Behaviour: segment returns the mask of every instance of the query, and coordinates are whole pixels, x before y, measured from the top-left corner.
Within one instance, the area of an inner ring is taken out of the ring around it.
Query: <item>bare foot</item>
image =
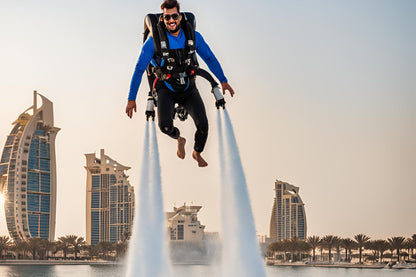
[[[178,146],[177,155],[180,159],[184,159],[185,157],[185,147],[186,139],[182,137],[180,137],[176,140],[178,141]]]
[[[201,167],[206,167],[208,164],[201,156],[199,152],[196,152],[195,149],[192,155],[193,158],[198,162],[198,166]]]

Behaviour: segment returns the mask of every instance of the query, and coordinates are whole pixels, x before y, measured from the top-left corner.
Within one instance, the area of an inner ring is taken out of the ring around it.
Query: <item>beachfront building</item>
[[[275,185],[275,195],[274,204],[272,210],[270,225],[270,238],[279,241],[287,239],[288,240],[294,237],[301,239],[306,239],[307,235],[307,228],[304,204],[299,194],[299,187],[294,186],[284,182],[276,180]]]
[[[100,157],[96,157],[95,153],[85,154],[86,158],[87,183],[86,188],[86,240],[88,244],[95,245],[100,242],[119,242],[125,240],[129,234],[131,234],[134,212],[135,198],[134,189],[130,184],[126,172],[130,167],[125,166],[112,159],[104,153],[104,149],[100,149]]]
[[[173,212],[167,212],[166,214],[168,221],[168,233],[171,241],[202,241],[204,238],[204,232],[205,226],[201,225],[198,219],[197,215],[200,210],[203,206],[188,206],[187,207],[185,203],[183,206],[178,208],[174,207]]]
[[[60,129],[54,126],[53,111],[53,103],[35,91],[33,95],[33,105],[25,111],[12,123],[13,127],[11,132],[7,137],[0,161],[0,189],[5,201],[4,207],[7,227],[11,238],[17,242],[26,240],[33,237],[46,239],[53,242],[55,235],[56,207],[57,183],[55,149],[55,138]],[[38,100],[41,100],[41,104],[38,108]]]
[[[202,207],[192,205],[188,206],[184,203],[180,208],[173,207],[173,212],[167,212],[166,217],[168,224],[168,231],[167,233],[169,242],[170,258],[172,263],[185,264],[209,264],[213,262],[221,248],[220,243],[219,234],[214,232],[205,232],[205,226],[201,224],[198,218],[198,213]]]

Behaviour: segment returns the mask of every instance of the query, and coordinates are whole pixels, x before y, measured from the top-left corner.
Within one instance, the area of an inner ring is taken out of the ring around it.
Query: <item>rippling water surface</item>
[[[116,277],[124,277],[125,273],[125,267],[118,265],[101,265],[97,266],[81,265],[70,265],[36,266],[30,265],[6,266],[0,265],[0,277],[67,277],[71,276],[82,277],[105,277],[109,276]],[[416,276],[416,270],[375,269],[355,269],[333,268],[300,267],[284,266],[267,266],[266,271],[267,277],[283,276],[286,277],[331,277],[333,276],[342,277],[346,276],[351,277],[412,277]],[[175,265],[173,268],[174,277],[214,277],[219,276],[219,268],[215,266],[185,265]]]

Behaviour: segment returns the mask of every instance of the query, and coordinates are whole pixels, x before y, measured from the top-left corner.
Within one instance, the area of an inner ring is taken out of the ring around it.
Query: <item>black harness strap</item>
[[[159,21],[157,25],[157,29],[159,37],[159,42],[160,52],[156,52],[155,50],[156,55],[160,53],[162,58],[166,58],[169,57],[169,42],[166,33],[166,29],[163,22],[164,21]],[[158,43],[157,42],[153,37],[154,41],[154,43]]]

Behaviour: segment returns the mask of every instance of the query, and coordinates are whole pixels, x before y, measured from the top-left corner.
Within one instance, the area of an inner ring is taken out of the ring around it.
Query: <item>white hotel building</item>
[[[53,242],[55,235],[57,180],[55,150],[55,138],[60,129],[54,126],[53,109],[53,103],[35,91],[33,97],[33,105],[22,113],[12,124],[13,128],[7,138],[0,161],[0,190],[5,199],[5,211],[7,228],[14,241],[23,241],[33,237],[46,239]],[[41,100],[41,104],[38,108],[38,100]]]

